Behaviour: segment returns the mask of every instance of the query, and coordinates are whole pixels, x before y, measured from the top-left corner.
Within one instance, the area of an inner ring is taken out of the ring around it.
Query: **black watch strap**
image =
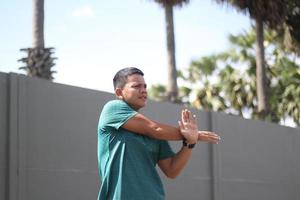
[[[183,146],[188,148],[191,149],[195,147],[196,143],[192,144],[187,143],[187,142],[184,138],[183,142]]]

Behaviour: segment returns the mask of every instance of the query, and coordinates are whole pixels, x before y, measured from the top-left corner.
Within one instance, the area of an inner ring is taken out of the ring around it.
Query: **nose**
[[[143,93],[146,92],[147,88],[147,85],[145,84],[140,84],[138,90],[139,88],[139,91]]]
[[[145,87],[141,87],[140,90],[140,92],[145,93],[147,92],[147,89]]]

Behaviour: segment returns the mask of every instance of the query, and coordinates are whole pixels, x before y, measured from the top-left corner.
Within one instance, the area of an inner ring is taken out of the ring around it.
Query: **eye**
[[[137,89],[141,89],[142,88],[146,89],[147,88],[147,84],[138,84],[136,85],[132,85],[132,88]]]

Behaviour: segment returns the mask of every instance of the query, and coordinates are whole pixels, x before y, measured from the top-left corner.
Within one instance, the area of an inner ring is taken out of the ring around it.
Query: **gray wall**
[[[0,200],[1,200],[7,199],[7,189],[8,191],[7,182],[8,178],[7,174],[8,170],[8,122],[8,107],[9,105],[7,99],[8,101],[8,79],[7,81],[8,76],[6,74],[0,73]]]
[[[299,129],[294,129],[281,126],[274,124],[257,121],[245,120],[235,117],[229,116],[222,114],[214,114],[212,120],[212,126],[214,131],[222,133],[223,142],[215,148],[216,158],[216,177],[219,199],[237,200],[270,199],[300,199],[300,194],[297,190],[300,186],[300,133]]]
[[[96,129],[100,110],[106,101],[115,98],[112,94],[54,83],[47,81],[15,74],[0,74],[0,200],[61,200],[75,199],[82,200],[96,199],[100,183],[98,177],[96,154]],[[175,200],[189,199],[240,200],[256,199],[267,200],[300,200],[300,193],[296,191],[300,186],[300,130],[258,121],[247,120],[219,113],[202,112],[194,110],[197,114],[200,128],[220,133],[222,140],[219,145],[210,145],[202,142],[196,146],[192,158],[183,172],[176,180],[168,180],[162,175],[168,199]],[[143,113],[153,119],[175,125],[182,107],[168,103],[160,103],[150,101]],[[175,151],[181,147],[181,142],[171,142]]]

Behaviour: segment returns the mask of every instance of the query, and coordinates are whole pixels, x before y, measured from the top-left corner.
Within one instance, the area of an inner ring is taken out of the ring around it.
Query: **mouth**
[[[147,96],[142,96],[138,98],[141,99],[145,101],[147,100]]]

